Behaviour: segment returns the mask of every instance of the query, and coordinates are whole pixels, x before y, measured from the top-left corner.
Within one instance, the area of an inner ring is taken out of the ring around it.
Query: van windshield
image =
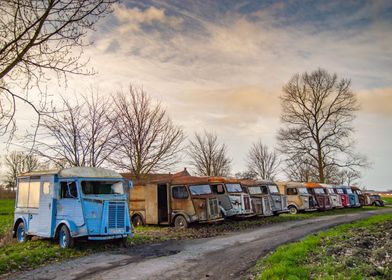
[[[324,192],[325,194],[324,189],[320,188],[315,188],[314,191],[316,194],[324,194]]]
[[[347,188],[346,190],[347,194],[353,194],[352,190]]]
[[[231,193],[235,192],[237,193],[242,192],[242,189],[240,184],[239,184],[229,183],[231,184],[226,184],[227,190],[229,192],[233,192]]]
[[[344,193],[342,189],[336,189],[337,193],[341,194],[345,194]]]
[[[301,194],[309,194],[306,188],[298,188],[298,192]]]
[[[279,193],[279,191],[276,185],[270,185],[268,186],[270,193]]]
[[[86,195],[93,195],[112,194],[122,195],[125,193],[123,183],[122,181],[82,181],[81,184],[83,193]]]
[[[333,194],[335,193],[333,189],[328,188],[328,190],[327,188],[328,193]]]
[[[261,194],[262,192],[261,188],[259,187],[261,186],[254,186],[252,187],[248,187],[249,193],[252,194]]]
[[[210,185],[194,185],[189,187],[190,190],[192,195],[199,195],[206,194],[210,194],[212,193]]]

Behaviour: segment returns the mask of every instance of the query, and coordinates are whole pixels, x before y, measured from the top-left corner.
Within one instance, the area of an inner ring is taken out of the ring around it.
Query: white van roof
[[[102,168],[92,167],[72,167],[68,168],[53,170],[35,171],[27,173],[21,174],[17,177],[39,176],[46,175],[57,175],[63,178],[68,177],[72,177],[95,178],[117,178],[122,179],[123,177],[118,173],[112,170]]]

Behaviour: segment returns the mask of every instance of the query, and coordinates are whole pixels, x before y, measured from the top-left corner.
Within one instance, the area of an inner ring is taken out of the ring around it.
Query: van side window
[[[288,196],[289,195],[297,195],[297,189],[295,188],[287,188],[286,192]]]
[[[189,195],[188,196],[187,188],[184,186],[174,186],[172,189],[172,197],[176,199],[187,199]]]
[[[18,186],[18,190],[17,207],[24,208],[39,208],[40,196],[40,181],[19,181]]]
[[[61,198],[77,198],[78,192],[77,194],[76,182],[72,181],[74,182],[62,182],[60,183],[61,187]]]
[[[219,184],[215,185],[211,185],[212,192],[218,194],[224,194],[225,192],[224,188],[222,184]]]

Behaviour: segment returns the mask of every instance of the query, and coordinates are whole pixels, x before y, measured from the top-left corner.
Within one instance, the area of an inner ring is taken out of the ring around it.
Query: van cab
[[[306,188],[303,183],[295,182],[277,182],[278,188],[279,186],[280,193],[287,195],[288,203],[288,209],[290,214],[296,214],[300,211],[317,211],[315,199],[312,194],[310,194]]]
[[[360,207],[361,205],[359,201],[358,195],[353,192],[350,186],[346,186],[342,185],[340,187],[343,191],[348,197],[349,201],[348,200],[350,207]]]
[[[342,208],[344,207],[342,203],[342,199],[340,195],[336,193],[335,192],[332,185],[326,184],[319,184],[322,185],[324,187],[326,192],[330,198],[331,204],[333,209],[334,208]]]
[[[333,207],[331,203],[330,198],[325,189],[321,184],[312,182],[307,182],[309,183],[304,183],[304,186],[307,188],[308,192],[314,196],[317,206],[317,208],[321,211],[329,210]]]
[[[172,225],[178,228],[187,228],[190,223],[210,223],[222,221],[223,217],[221,213],[218,196],[213,191],[208,177],[184,176],[177,177],[172,176],[163,180],[151,181],[145,184],[139,183],[133,187],[130,197],[130,203],[131,207],[130,212],[132,221],[134,226],[138,226],[147,224],[152,225]]]
[[[343,191],[343,188],[337,185],[333,185],[332,187],[335,193],[339,195],[341,198],[343,208],[344,207],[351,207],[350,204],[349,200],[349,196]]]
[[[288,203],[287,196],[283,194],[280,194],[278,186],[274,182],[266,180],[258,180],[260,181],[252,180],[240,180],[244,190],[252,197],[253,207],[257,215],[261,216],[278,215],[281,213],[286,213],[289,211],[287,207]]]
[[[224,186],[227,194],[230,200],[232,206],[235,213],[235,217],[244,218],[255,216],[256,214],[253,209],[252,204],[252,200],[249,194],[245,193],[242,187],[240,180],[228,178],[224,178]]]
[[[101,168],[85,167],[75,167],[50,171],[40,171],[23,174],[17,178],[16,200],[14,216],[13,233],[18,242],[24,242],[34,236],[49,238],[57,238],[61,248],[73,247],[75,239],[83,237],[92,240],[125,239],[132,234],[128,206],[128,189],[132,184],[127,185],[121,175],[113,171]]]

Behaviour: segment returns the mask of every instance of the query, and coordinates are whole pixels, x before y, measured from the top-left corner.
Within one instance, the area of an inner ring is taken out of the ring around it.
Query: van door
[[[80,199],[80,195],[78,191],[77,184],[76,180],[60,180],[60,198],[57,204],[57,220],[68,220],[74,222],[78,226],[82,226],[84,223],[84,219],[83,212]]]
[[[37,231],[37,235],[45,237],[50,237],[54,236],[54,230],[53,219],[55,216],[55,208],[52,191],[52,182],[45,180],[41,180],[41,189],[40,204],[39,208],[38,217],[39,222],[36,226]]]
[[[157,185],[158,191],[157,190],[158,213],[158,224],[164,223],[168,223],[169,222],[168,213],[168,202],[167,189],[167,185],[165,184],[159,184]]]

